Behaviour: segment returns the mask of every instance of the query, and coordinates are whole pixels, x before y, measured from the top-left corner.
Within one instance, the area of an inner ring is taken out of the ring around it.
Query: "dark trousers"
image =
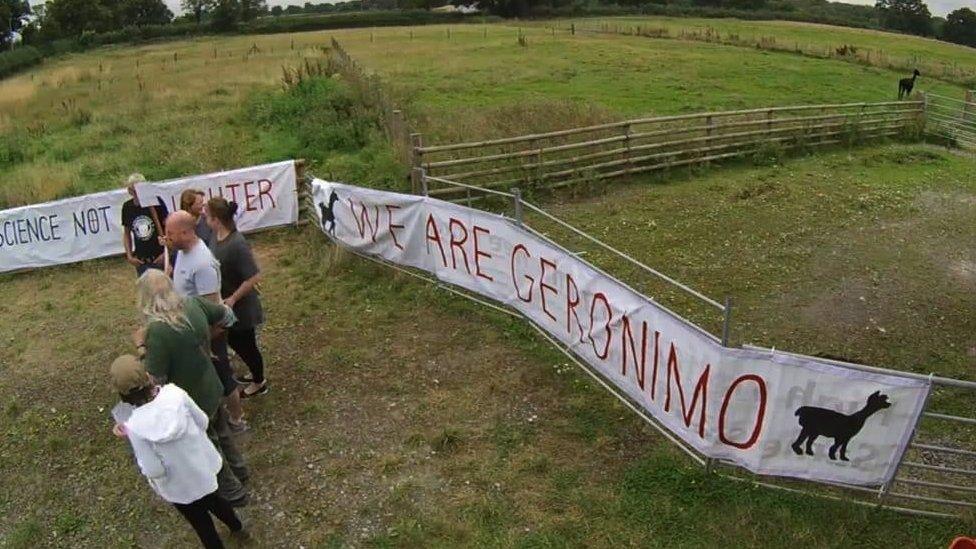
[[[211,514],[215,516],[235,532],[242,530],[243,526],[230,504],[217,496],[217,491],[188,504],[172,504],[191,525],[197,534],[205,548],[212,549],[219,549],[224,547],[214,525]]]
[[[227,332],[228,343],[247,366],[251,373],[253,381],[260,384],[264,381],[264,364],[263,357],[258,347],[256,337],[256,332],[254,328],[246,329],[238,329],[232,328]]]
[[[224,397],[229,395],[239,386],[234,377],[233,368],[230,362],[228,351],[228,335],[224,333],[211,339],[211,351],[213,355],[212,362],[224,388]]]
[[[236,501],[247,496],[248,492],[243,483],[249,478],[249,471],[245,460],[237,445],[232,431],[228,423],[228,414],[222,404],[210,420],[207,431],[208,437],[220,453],[223,459],[223,464],[217,475],[219,496],[228,501]]]

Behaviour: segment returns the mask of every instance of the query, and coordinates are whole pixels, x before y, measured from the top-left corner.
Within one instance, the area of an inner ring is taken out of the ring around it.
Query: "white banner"
[[[125,189],[121,189],[0,211],[0,272],[60,265],[123,253],[121,215],[122,204],[130,198]],[[283,162],[150,184],[141,185],[141,203],[156,204],[159,197],[163,198],[169,212],[179,209],[179,193],[186,188],[200,189],[210,196],[224,196],[240,204],[239,228],[244,231],[295,223],[298,217],[296,177],[294,161]]]
[[[244,232],[262,228],[295,223],[298,218],[298,200],[296,183],[297,179],[294,160],[283,162],[152,183],[136,184],[136,191],[141,204],[152,205],[162,202],[170,213],[179,209],[180,195],[185,189],[195,189],[206,193],[208,199],[219,195],[239,205],[237,224],[239,229]]]
[[[810,357],[725,347],[704,331],[554,244],[501,216],[429,198],[371,190],[316,180],[313,184],[314,200],[323,231],[353,250],[433,273],[437,278],[511,306],[563,343],[680,438],[706,456],[730,460],[755,473],[876,486],[891,480],[929,392],[927,381],[842,367]]]

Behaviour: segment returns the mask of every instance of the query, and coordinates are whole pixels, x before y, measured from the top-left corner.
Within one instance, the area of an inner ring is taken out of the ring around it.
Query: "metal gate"
[[[924,95],[926,126],[926,133],[945,141],[946,146],[953,146],[970,150],[976,150],[976,103],[973,91],[967,91],[963,100],[930,93]]]

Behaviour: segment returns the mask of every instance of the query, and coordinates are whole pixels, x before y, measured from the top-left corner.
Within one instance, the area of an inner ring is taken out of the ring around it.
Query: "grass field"
[[[634,33],[639,27],[642,33],[655,33],[672,38],[718,42],[739,43],[765,49],[797,52],[818,57],[826,57],[911,72],[912,67],[918,67],[925,78],[935,78],[955,82],[972,88],[976,86],[976,49],[933,39],[873,30],[784,21],[750,21],[731,19],[674,18],[670,17],[614,17],[560,22],[556,25],[567,29],[572,22],[580,29],[616,31]],[[836,50],[846,45],[855,47],[856,51],[846,56],[839,55]]]
[[[939,547],[976,525],[967,521],[917,519],[865,507],[757,489],[705,474],[520,323],[363,261],[329,252],[321,235],[308,229],[286,229],[253,237],[266,280],[261,284],[269,321],[262,335],[273,392],[245,405],[253,429],[244,442],[254,473],[250,540],[231,540],[236,547],[484,547],[780,547]],[[111,187],[133,169],[159,179],[293,156],[308,156],[314,173],[359,184],[394,186],[397,168],[371,117],[336,79],[318,79],[282,91],[280,67],[324,58],[320,48],[334,35],[366,67],[379,72],[430,141],[518,133],[643,114],[800,103],[887,100],[898,73],[844,62],[725,45],[621,36],[552,34],[544,28],[524,29],[528,46],[519,46],[516,26],[423,27],[208,39],[88,52],[0,82],[0,207]],[[551,195],[529,195],[554,212],[713,297],[734,297],[733,341],[840,355],[882,366],[974,379],[973,292],[976,287],[976,178],[973,160],[924,145],[888,144],[791,159],[772,157]],[[114,401],[104,372],[135,326],[131,268],[116,259],[0,277],[0,547],[182,547],[194,543],[189,528],[146,487],[124,444],[111,436],[108,412]],[[714,328],[716,319],[593,249],[587,257],[695,320]],[[955,393],[934,395],[940,410],[970,415],[971,403]],[[935,426],[925,442],[973,441],[965,431]],[[961,87],[932,82],[933,89],[961,96]]]
[[[380,73],[403,104],[411,120],[430,142],[524,133],[641,115],[793,104],[888,100],[899,74],[882,69],[730,46],[619,36],[551,36],[545,28],[524,28],[528,47],[517,44],[518,28],[502,25],[482,26],[441,26],[199,39],[130,48],[110,48],[69,56],[0,83],[0,208],[110,188],[134,170],[154,180],[281,159],[304,151],[301,147],[282,147],[277,134],[270,139],[256,117],[255,97],[279,88],[282,67],[324,58],[321,48],[335,35],[365,66]],[[340,151],[319,152],[312,161],[319,174],[360,175],[349,167],[364,164]],[[919,87],[961,97],[962,89],[947,84],[924,81]],[[386,163],[376,152],[365,163]]]
[[[246,406],[253,430],[244,443],[254,469],[254,503],[246,511],[253,539],[232,546],[414,547],[421,546],[597,547],[808,546],[820,547],[883,546],[937,547],[971,526],[955,521],[908,518],[885,511],[752,488],[705,474],[518,322],[353,258],[330,261],[322,237],[311,230],[285,230],[256,238],[259,260],[267,271],[263,297],[271,321],[262,335],[273,392]],[[845,323],[826,327],[812,298],[848,269],[844,254],[871,258],[882,249],[876,234],[913,218],[912,204],[939,204],[961,216],[959,203],[943,204],[935,195],[971,196],[976,190],[964,160],[914,147],[895,146],[800,160],[780,167],[739,168],[659,185],[633,184],[603,196],[551,201],[557,211],[713,294],[731,293],[741,302],[737,335],[754,332],[767,342],[807,351],[866,349],[856,356],[908,367],[913,359],[894,343],[911,327],[905,309],[875,313],[890,296],[866,280],[849,290],[867,297],[869,311],[833,300]],[[109,434],[112,396],[104,375],[112,356],[127,349],[126,334],[134,325],[131,271],[119,261],[109,260],[2,278],[0,369],[0,485],[19,487],[0,491],[0,543],[10,547],[142,546],[177,547],[192,543],[190,532],[172,510],[157,501],[134,467],[125,446]],[[967,358],[939,361],[925,355],[948,343],[960,348],[972,345],[971,326],[947,300],[966,297],[963,282],[940,272],[929,285],[914,285],[893,267],[878,267],[880,281],[912,289],[906,294],[947,319],[937,324],[942,333],[922,342],[919,360],[934,368],[965,370]],[[898,176],[888,164],[920,155],[928,160]],[[939,234],[935,209],[916,226],[924,234]],[[925,241],[901,246],[903,256],[925,255]],[[857,175],[860,183],[846,194],[830,181],[850,182]],[[889,337],[862,317],[877,314]],[[953,234],[973,239],[973,224],[969,222]],[[781,327],[771,317],[799,310]],[[945,183],[917,182],[938,174]],[[724,252],[733,244],[743,261]],[[773,242],[780,251],[763,256]]]

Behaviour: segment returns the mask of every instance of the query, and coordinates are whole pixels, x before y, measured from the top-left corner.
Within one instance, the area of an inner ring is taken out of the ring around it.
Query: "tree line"
[[[273,17],[371,10],[428,10],[448,3],[469,4],[475,0],[356,0],[331,4],[326,3],[267,7],[267,0],[182,0],[183,15],[175,17],[162,0],[48,0],[43,9],[34,14],[27,0],[0,0],[0,49],[10,48],[16,32],[25,44],[43,44],[62,39],[79,39],[85,36],[131,28],[162,27],[177,23],[221,31],[233,31],[240,25],[268,15]],[[876,0],[874,7],[821,0],[650,0],[602,0],[582,6],[578,0],[479,0],[478,6],[488,13],[504,17],[525,17],[555,15],[585,15],[589,13],[611,13],[615,10],[673,14],[679,15],[726,16],[753,13],[764,18],[779,18],[885,29],[931,37],[976,47],[976,12],[969,8],[960,8],[944,17],[933,17],[923,0]]]

